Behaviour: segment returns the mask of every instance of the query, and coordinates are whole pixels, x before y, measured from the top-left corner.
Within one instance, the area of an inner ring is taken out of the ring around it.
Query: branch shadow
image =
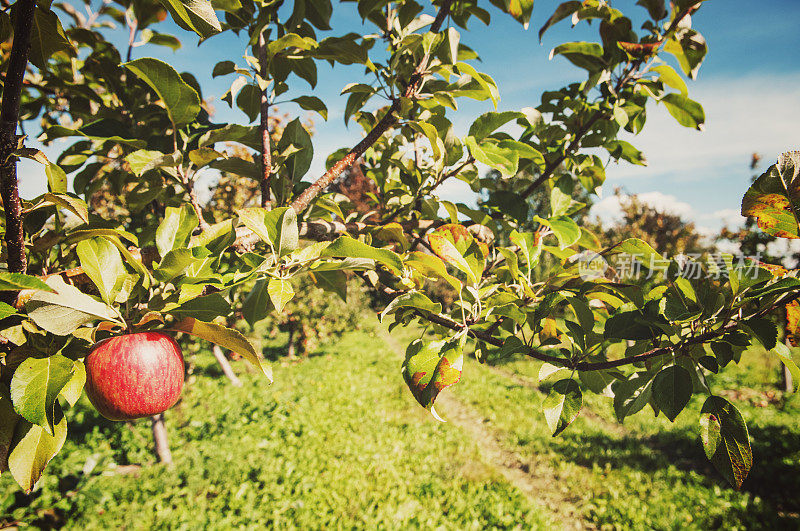
[[[692,472],[703,477],[702,481],[707,487],[715,486],[724,490],[733,490],[707,459],[697,435],[690,430],[678,430],[645,437],[629,435],[618,438],[599,433],[564,435],[562,441],[554,444],[564,459],[586,468],[633,468],[646,473],[653,473],[671,466],[685,472]],[[742,521],[756,522],[777,529],[800,529],[800,433],[786,426],[768,425],[750,428],[753,466],[741,489],[757,499],[746,508],[735,508],[730,510],[741,514]]]

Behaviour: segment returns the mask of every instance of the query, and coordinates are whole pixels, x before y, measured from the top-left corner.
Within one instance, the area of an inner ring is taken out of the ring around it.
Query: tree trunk
[[[783,389],[785,393],[792,393],[794,388],[792,375],[788,368],[785,364],[781,363],[781,368],[783,384]],[[789,349],[791,353],[793,346],[787,338],[785,342],[786,345]]]
[[[231,365],[228,359],[225,355],[221,347],[217,345],[214,345],[212,351],[224,374],[230,381],[233,386],[238,387],[242,387],[242,383],[233,370]]]
[[[151,417],[152,429],[156,456],[157,455],[160,462],[164,464],[170,465],[173,463],[172,456],[169,446],[166,427],[164,421],[164,417],[163,413]]]
[[[296,348],[294,340],[295,332],[293,328],[290,328],[288,332],[289,336],[288,340],[287,355],[288,357],[292,358],[296,357]]]
[[[783,379],[783,388],[786,393],[792,393],[794,388],[792,375],[787,366],[782,363],[781,365],[782,369]]]

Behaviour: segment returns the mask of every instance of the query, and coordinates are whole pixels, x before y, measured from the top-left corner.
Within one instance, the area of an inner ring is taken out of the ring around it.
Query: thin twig
[[[563,153],[546,166],[540,177],[525,189],[521,195],[522,199],[529,197],[534,191],[551,177],[553,173],[572,151],[580,147],[580,143],[583,138],[591,129],[594,124],[607,114],[601,109],[596,111],[576,133],[569,145],[565,148]],[[620,92],[627,82],[633,78],[637,70],[641,65],[643,59],[636,59],[630,63],[629,67],[625,71],[620,77],[614,88],[614,93]],[[690,12],[693,7],[689,7],[681,11],[676,17],[667,29],[663,37],[659,42],[659,46],[667,40],[671,34],[675,32],[679,24]]]
[[[400,109],[401,100],[398,98],[393,101],[382,118],[363,139],[321,177],[314,182],[290,204],[298,214],[306,210],[312,201],[329,186],[344,170],[348,168],[357,160],[387,131],[399,120],[394,114]],[[431,57],[426,53],[411,76],[403,94],[404,98],[411,98],[416,94],[423,80]],[[442,24],[448,15],[452,0],[444,0],[430,28],[430,32],[435,33],[439,32]]]

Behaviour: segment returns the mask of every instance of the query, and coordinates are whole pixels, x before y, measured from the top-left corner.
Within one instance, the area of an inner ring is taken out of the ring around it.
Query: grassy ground
[[[744,415],[750,430],[754,455],[754,466],[740,493],[731,489],[707,461],[699,441],[698,417],[704,397],[695,397],[674,424],[662,416],[654,418],[649,408],[619,424],[615,421],[610,400],[596,395],[585,395],[585,408],[573,425],[556,438],[551,437],[539,409],[545,394],[534,385],[539,364],[520,359],[510,360],[489,374],[486,367],[468,366],[462,384],[454,391],[457,397],[479,410],[495,427],[508,447],[516,447],[521,458],[531,470],[544,470],[563,484],[579,506],[585,518],[597,526],[643,529],[799,529],[800,522],[800,396],[785,397],[775,390],[778,368],[762,350],[745,353],[742,370],[711,380],[711,389],[733,401]]]
[[[392,340],[379,330],[353,332],[298,365],[275,364],[275,383],[271,386],[254,374],[243,374],[244,388],[227,386],[208,352],[191,358],[193,370],[181,403],[167,414],[175,465],[171,470],[153,463],[148,422],[130,425],[103,421],[85,403],[71,414],[70,438],[36,491],[27,496],[15,489],[7,475],[0,477],[0,521],[90,529],[209,528],[433,528],[458,529],[559,527],[554,515],[535,495],[531,501],[498,472],[501,466],[480,455],[472,437],[453,423],[439,424],[412,400],[400,377],[398,343],[405,344],[413,333],[400,331]],[[762,353],[752,352],[744,360],[747,369],[713,382],[715,392],[744,387],[744,393],[727,393],[749,421],[756,463],[741,493],[731,490],[705,460],[698,439],[697,418],[700,402],[695,400],[674,424],[645,411],[617,425],[607,399],[592,396],[575,424],[557,438],[550,437],[539,406],[544,395],[535,384],[538,366],[527,360],[511,360],[493,368],[469,362],[453,396],[487,421],[481,427],[518,459],[545,497],[573,506],[589,526],[630,529],[793,528],[800,527],[800,397],[772,394],[778,369]]]
[[[516,491],[478,457],[473,441],[455,427],[436,422],[412,400],[400,377],[398,354],[369,332],[354,332],[299,365],[275,366],[275,382],[272,386],[254,374],[243,374],[244,388],[229,387],[207,353],[193,358],[195,367],[180,404],[167,414],[175,466],[173,471],[152,463],[148,422],[140,421],[133,426],[102,421],[87,405],[71,417],[69,441],[33,494],[26,497],[12,486],[9,476],[0,477],[0,520],[37,524],[55,523],[78,529],[229,528],[423,528],[427,529],[548,528],[551,523],[545,510]]]

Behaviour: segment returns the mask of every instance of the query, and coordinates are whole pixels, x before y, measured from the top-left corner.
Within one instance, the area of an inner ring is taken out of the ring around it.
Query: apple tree
[[[415,399],[434,414],[437,394],[460,379],[465,347],[482,359],[516,352],[547,363],[545,373],[556,380],[542,410],[555,436],[579,415],[584,393],[610,394],[619,420],[647,408],[674,421],[694,394],[707,396],[698,424],[706,454],[723,476],[738,488],[753,464],[747,428],[735,405],[714,393],[705,376],[736,364],[749,344],[759,343],[798,371],[767,314],[800,298],[800,282],[793,271],[775,275],[755,261],[729,255],[698,258],[661,256],[644,241],[629,238],[601,249],[595,236],[578,222],[586,205],[573,197],[599,192],[609,159],[642,166],[646,156],[621,135],[640,133],[653,105],[662,105],[684,127],[703,129],[703,106],[690,98],[687,82],[697,76],[708,46],[691,21],[703,0],[639,0],[628,15],[606,0],[565,1],[530,38],[532,49],[551,26],[568,21],[598,31],[594,42],[564,42],[552,48],[551,56],[576,66],[575,82],[546,91],[527,108],[497,111],[501,89],[481,68],[467,27],[511,16],[525,32],[532,14],[532,0],[347,1],[335,5],[328,0],[110,0],[82,5],[18,0],[0,11],[3,94],[0,110],[0,189],[4,215],[0,389],[0,463],[26,491],[32,488],[68,435],[63,409],[80,397],[87,376],[83,359],[105,338],[148,330],[191,335],[237,353],[271,378],[271,371],[247,339],[226,322],[237,311],[259,318],[299,297],[293,283],[310,277],[343,292],[349,274],[389,299],[380,316],[396,327],[424,323],[437,337],[424,336],[409,345],[401,372]],[[270,135],[270,117],[277,107],[327,116],[327,103],[314,95],[319,65],[358,66],[364,75],[345,86],[345,121],[365,132],[358,144],[329,154],[323,175],[309,175],[315,144],[300,117],[285,123],[277,140]],[[249,123],[215,123],[197,78],[143,52],[154,46],[180,47],[185,34],[166,34],[157,23],[169,16],[182,30],[212,41],[222,32],[238,36],[242,55],[210,66],[213,75],[232,80],[222,100],[244,111]],[[800,153],[785,153],[747,192],[741,210],[768,233],[798,239]],[[198,177],[208,173],[241,175],[259,195],[254,204],[214,218],[195,190]],[[356,166],[375,186],[365,197],[373,206],[365,214],[331,187],[342,173]],[[42,171],[24,178],[47,180],[48,192],[29,201],[18,197],[17,159],[38,160]],[[626,281],[610,263],[626,257],[659,276],[652,290]],[[457,178],[487,199],[478,206],[451,202],[439,195],[441,184]],[[485,102],[487,112],[470,118],[469,131],[458,131],[453,121],[464,98]],[[357,13],[365,24],[363,33],[331,27],[333,8]],[[447,309],[425,294],[426,280],[447,283],[458,296]],[[67,138],[67,146],[50,161],[21,131],[35,133],[43,144]],[[241,289],[259,283],[261,296],[241,298]],[[545,256],[553,267],[538,268]]]

